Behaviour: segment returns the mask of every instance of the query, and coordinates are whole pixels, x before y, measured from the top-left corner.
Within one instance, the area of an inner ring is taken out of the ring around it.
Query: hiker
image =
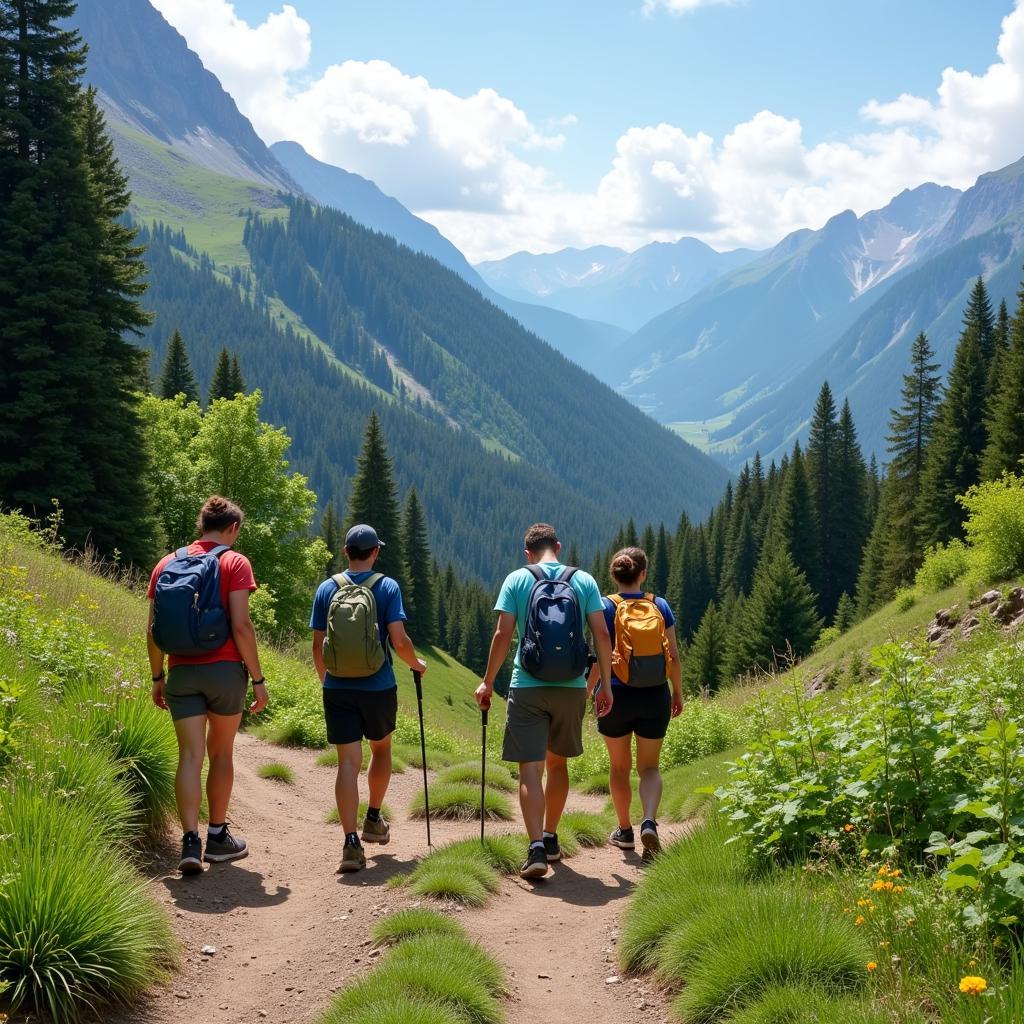
[[[367,866],[363,843],[388,844],[391,828],[380,812],[392,773],[391,735],[397,723],[397,685],[389,647],[416,672],[425,673],[428,665],[418,657],[404,625],[407,618],[398,582],[373,570],[383,544],[373,527],[361,524],[352,527],[346,535],[344,551],[349,563],[348,569],[323,581],[316,592],[310,620],[313,662],[321,682],[328,741],[337,747],[338,763],[335,792],[339,816],[345,837],[338,873],[357,871]],[[368,740],[371,754],[367,774],[369,798],[361,834],[357,832],[358,784],[364,737]]]
[[[198,540],[162,558],[152,572],[147,595],[150,601],[147,641],[153,685],[152,698],[158,708],[170,711],[178,743],[179,758],[175,781],[176,802],[183,829],[181,858],[177,869],[184,875],[202,872],[202,862],[217,863],[241,859],[248,855],[247,843],[229,832],[227,812],[233,784],[233,745],[242,716],[250,675],[254,691],[249,713],[260,713],[268,704],[268,693],[259,658],[255,630],[249,614],[249,597],[257,587],[249,559],[233,549],[245,517],[238,504],[214,495],[205,501],[197,519]],[[209,816],[205,854],[198,831],[202,788],[201,774],[205,755],[210,756],[206,788]],[[168,656],[168,671],[164,667],[165,652]]]
[[[609,786],[619,824],[608,841],[619,849],[635,850],[635,839],[630,812],[632,798],[631,775],[633,764],[632,739],[636,736],[636,766],[643,817],[639,833],[646,860],[661,851],[656,816],[663,789],[658,760],[670,718],[680,715],[683,705],[681,670],[673,612],[665,599],[643,591],[648,569],[647,553],[637,547],[626,547],[614,554],[609,568],[618,592],[603,599],[604,615],[612,640],[613,710],[597,723],[608,749],[610,765]],[[591,686],[597,683],[596,673],[591,673]]]
[[[498,617],[485,675],[474,695],[480,708],[490,707],[496,677],[506,658],[515,632],[519,638],[509,692],[502,759],[519,763],[520,802],[529,842],[526,861],[519,872],[522,878],[535,879],[547,875],[549,864],[562,858],[557,829],[569,792],[567,759],[582,754],[582,724],[587,702],[586,673],[589,655],[583,628],[589,623],[596,647],[600,681],[595,698],[595,711],[600,718],[611,710],[610,641],[599,588],[591,575],[559,562],[561,547],[554,527],[541,523],[529,527],[524,542],[527,565],[509,574],[502,585],[495,607]]]

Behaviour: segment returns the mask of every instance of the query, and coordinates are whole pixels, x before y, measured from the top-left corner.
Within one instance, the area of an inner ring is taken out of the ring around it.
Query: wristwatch
[[[266,685],[265,677],[258,680],[252,680],[252,684],[254,687],[258,685]]]
[[[161,681],[164,680],[166,676],[166,672],[162,670],[159,675],[153,676],[151,677],[154,684]]]

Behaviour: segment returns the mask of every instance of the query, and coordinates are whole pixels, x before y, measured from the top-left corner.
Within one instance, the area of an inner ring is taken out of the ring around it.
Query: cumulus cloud
[[[229,0],[153,0],[229,90],[265,140],[294,139],[319,158],[367,176],[447,234],[472,259],[494,258],[520,248],[548,251],[567,245],[614,244],[629,248],[690,233],[720,247],[771,245],[794,228],[815,227],[847,207],[861,213],[884,204],[900,190],[930,181],[966,188],[979,174],[1014,161],[1024,154],[1024,0],[1003,20],[995,62],[980,75],[946,68],[933,95],[867,100],[860,110],[864,129],[846,138],[810,143],[798,117],[761,109],[717,140],[695,126],[663,124],[633,126],[609,146],[609,167],[589,191],[571,191],[560,185],[544,164],[549,151],[566,146],[575,120],[570,114],[538,127],[514,101],[487,87],[462,97],[382,61],[347,61],[309,75],[311,26],[288,4],[254,27],[238,16]],[[703,0],[648,0],[647,6],[683,13]]]

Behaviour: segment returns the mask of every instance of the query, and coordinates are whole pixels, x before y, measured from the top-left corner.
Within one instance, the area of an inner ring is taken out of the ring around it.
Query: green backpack
[[[332,676],[346,678],[364,678],[374,675],[385,663],[387,657],[380,635],[377,606],[373,588],[384,576],[380,573],[374,573],[362,583],[356,583],[344,572],[332,577],[338,588],[329,605],[326,636],[323,645],[323,656],[326,669]]]

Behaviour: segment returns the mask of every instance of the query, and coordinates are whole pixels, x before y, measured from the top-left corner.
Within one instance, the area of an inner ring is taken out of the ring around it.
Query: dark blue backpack
[[[221,598],[220,575],[220,558],[229,548],[225,545],[218,545],[206,553],[190,555],[187,547],[181,547],[159,573],[154,590],[154,617],[152,631],[154,641],[163,652],[179,656],[200,656],[222,647],[231,635],[229,619]]]
[[[566,567],[552,580],[538,565],[529,565],[525,568],[533,575],[535,581],[529,595],[524,633],[520,646],[520,663],[523,669],[536,679],[548,683],[563,683],[578,679],[587,669],[589,651],[584,632],[584,625],[578,597],[570,582],[578,569]]]

